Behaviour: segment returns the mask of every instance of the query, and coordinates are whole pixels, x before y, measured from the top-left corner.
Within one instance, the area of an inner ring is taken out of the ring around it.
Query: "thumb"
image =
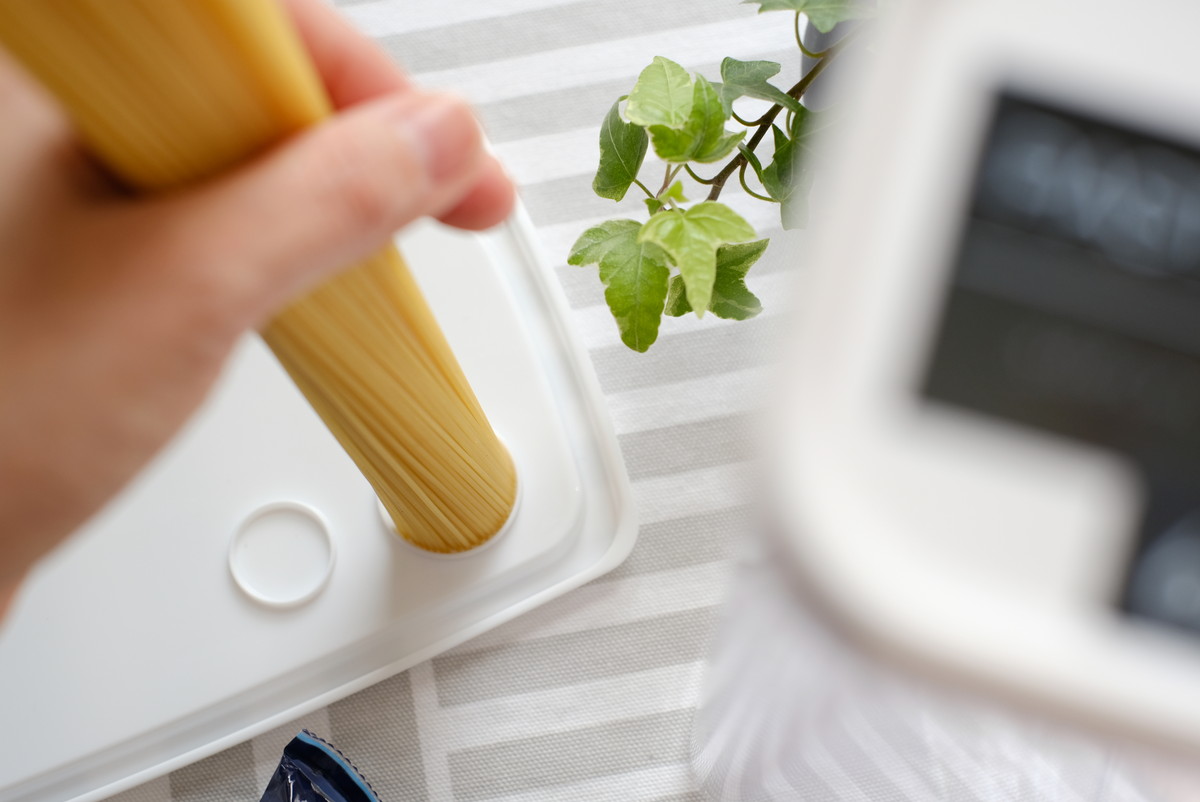
[[[478,125],[467,103],[453,96],[410,91],[354,107],[303,133],[246,166],[199,187],[147,202],[143,211],[152,218],[141,222],[141,229],[168,238],[165,250],[181,255],[180,269],[205,271],[204,283],[212,288],[214,280],[229,296],[230,308],[243,307],[252,326],[293,297],[379,249],[396,230],[422,216],[440,216],[456,208],[490,166]]]

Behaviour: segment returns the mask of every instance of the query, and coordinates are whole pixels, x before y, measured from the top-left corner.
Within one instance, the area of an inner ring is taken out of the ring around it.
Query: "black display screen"
[[[922,389],[926,397],[1112,450],[1133,461],[1144,477],[1146,497],[1136,551],[1121,604],[1129,612],[1200,630],[1200,148],[1010,96],[998,103],[977,171],[971,205]]]

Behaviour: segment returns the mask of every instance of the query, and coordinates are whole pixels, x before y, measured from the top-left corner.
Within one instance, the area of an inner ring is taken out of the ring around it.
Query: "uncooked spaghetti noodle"
[[[121,179],[135,188],[156,191],[223,171],[332,113],[320,80],[276,0],[0,0],[0,42],[65,104],[87,146]],[[262,335],[306,397],[372,485],[403,537],[425,549],[455,553],[481,544],[501,527],[515,503],[516,477],[509,455],[496,437],[398,251],[392,245],[291,304],[266,325]]]

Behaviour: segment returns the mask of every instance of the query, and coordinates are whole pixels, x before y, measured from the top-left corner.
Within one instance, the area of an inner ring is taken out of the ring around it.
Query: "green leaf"
[[[745,130],[731,135],[725,130],[724,124],[728,117],[715,88],[702,76],[697,76],[694,83],[692,107],[687,120],[681,127],[670,127],[663,125],[653,125],[649,127],[655,151],[659,157],[668,162],[681,163],[692,161],[705,163],[721,160],[732,151],[745,135]]]
[[[648,149],[648,136],[644,128],[624,121],[619,113],[620,99],[609,110],[601,128],[599,144],[600,148],[600,158],[598,170],[593,182],[593,190],[598,196],[618,201],[622,200],[629,188],[636,179]]]
[[[809,139],[815,131],[822,116],[806,110],[794,118],[790,137],[777,126],[773,126],[775,149],[772,162],[763,169],[760,178],[768,195],[781,203],[781,218],[784,228],[793,229],[803,227],[808,221],[808,197],[813,178],[809,162]]]
[[[803,109],[800,102],[768,82],[768,79],[778,74],[782,68],[780,64],[768,61],[756,61],[746,62],[726,57],[720,67],[723,81],[720,88],[720,96],[725,106],[729,107],[735,99],[745,96],[779,104],[788,109],[799,112]]]
[[[781,218],[785,228],[795,228],[804,225],[803,214],[797,214],[803,209],[793,198],[807,176],[802,165],[802,160],[797,158],[797,151],[794,141],[788,138],[777,126],[772,126],[775,139],[775,148],[772,162],[763,169],[760,179],[768,195],[781,203]]]
[[[645,127],[660,125],[672,128],[682,127],[686,122],[692,109],[693,97],[692,78],[684,68],[671,60],[661,57],[655,57],[652,63],[642,71],[629,97],[626,109],[626,116],[630,122]]]
[[[812,24],[823,33],[827,33],[840,22],[869,16],[874,12],[869,4],[863,0],[743,0],[743,4],[756,4],[760,6],[759,13],[777,10],[784,10],[804,13]]]
[[[683,185],[681,181],[675,181],[662,195],[663,198],[668,198],[673,200],[677,203],[686,203],[688,199],[684,196],[683,189]]]
[[[693,311],[687,300],[685,285],[680,275],[676,275],[671,278],[664,311],[670,317],[681,317]]]
[[[639,233],[643,226],[635,220],[611,220],[589,229],[583,233],[572,248],[567,263],[574,265],[598,264],[600,278],[605,286],[605,299],[618,325],[622,341],[634,351],[645,352],[657,338],[668,287],[669,271],[666,254],[654,243],[639,241]],[[669,215],[657,215],[654,219]]]
[[[744,144],[738,144],[739,151],[754,171],[760,182],[763,180],[763,166],[757,154]]]
[[[760,301],[745,285],[745,275],[767,249],[770,240],[764,239],[753,242],[722,246],[717,252],[717,270],[712,299],[708,308],[718,317],[724,319],[745,320],[756,316],[763,310]]]
[[[721,100],[724,114],[727,120],[732,115],[733,109],[732,100],[727,98],[722,83],[714,80],[711,84]]]
[[[627,229],[630,223],[637,225],[636,221],[612,220],[585,230],[574,244],[568,257],[568,265],[581,266],[600,263],[610,252],[621,249],[627,237]]]
[[[683,193],[683,186],[681,181],[675,181],[668,189],[664,191],[657,197],[643,199],[651,215],[656,214],[667,207],[666,199],[675,201],[677,204],[688,202]]]
[[[749,240],[755,236],[754,228],[729,207],[716,202],[706,201],[686,210],[655,215],[640,228],[638,242],[649,242],[660,246],[679,269],[690,303],[700,317],[710,306],[716,273],[716,253],[721,245]]]
[[[745,275],[766,250],[769,240],[764,239],[753,242],[722,246],[717,250],[716,271],[712,296],[708,308],[718,317],[724,319],[744,320],[757,316],[762,310],[760,301],[745,285]],[[665,310],[668,315],[678,317],[693,311],[686,294],[684,282],[679,275],[671,279]]]

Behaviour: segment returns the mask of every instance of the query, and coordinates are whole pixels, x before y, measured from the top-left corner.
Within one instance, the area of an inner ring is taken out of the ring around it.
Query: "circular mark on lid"
[[[311,600],[324,588],[332,572],[335,556],[334,545],[327,526],[321,515],[307,506],[294,502],[279,502],[259,508],[246,519],[235,534],[229,552],[229,567],[235,583],[249,597],[262,604],[279,608],[292,607]]]

